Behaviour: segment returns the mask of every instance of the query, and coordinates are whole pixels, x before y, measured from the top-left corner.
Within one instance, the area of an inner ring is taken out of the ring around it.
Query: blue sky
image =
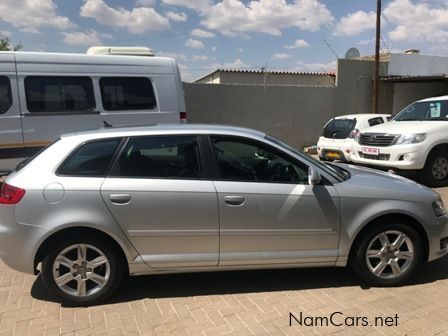
[[[334,71],[336,57],[324,41],[325,39],[339,57],[343,57],[348,48],[357,47],[363,55],[373,54],[376,0],[136,0],[0,0],[0,31],[11,38],[13,42],[22,42],[26,51],[82,52],[93,45],[134,46],[149,46],[158,55],[172,56],[178,60],[184,80],[193,80],[217,68],[240,68],[259,69],[265,66],[270,70]],[[383,0],[383,10],[382,47],[383,51],[399,52],[411,48],[421,49],[423,54],[448,55],[448,0]]]

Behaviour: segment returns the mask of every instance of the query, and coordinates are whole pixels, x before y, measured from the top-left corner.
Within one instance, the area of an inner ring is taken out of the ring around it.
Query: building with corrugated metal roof
[[[335,86],[335,73],[315,72],[304,72],[282,71],[247,70],[235,69],[218,69],[194,81],[195,83],[210,84],[231,84],[254,85],[282,85],[305,86]]]

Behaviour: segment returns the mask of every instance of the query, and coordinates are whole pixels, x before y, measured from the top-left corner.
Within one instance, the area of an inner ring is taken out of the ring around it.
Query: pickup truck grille
[[[359,144],[364,145],[380,147],[385,147],[390,146],[394,144],[397,136],[395,135],[379,134],[368,133],[364,134],[361,134],[359,140]]]
[[[375,155],[365,154],[361,152],[358,152],[358,153],[361,158],[373,160],[388,161],[389,161],[390,157],[390,154],[383,154]]]

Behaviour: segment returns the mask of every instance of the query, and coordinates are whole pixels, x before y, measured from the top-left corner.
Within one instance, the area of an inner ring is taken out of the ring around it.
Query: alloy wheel
[[[92,295],[103,289],[109,281],[111,268],[109,260],[103,252],[94,246],[87,244],[75,244],[66,248],[57,255],[53,264],[53,279],[57,286],[64,292],[70,295],[80,297],[84,297]]]
[[[394,279],[404,274],[411,266],[415,257],[414,245],[409,237],[404,232],[393,230],[389,230],[380,233],[373,238],[368,246],[366,253],[366,259],[369,270],[377,277],[384,279]]]

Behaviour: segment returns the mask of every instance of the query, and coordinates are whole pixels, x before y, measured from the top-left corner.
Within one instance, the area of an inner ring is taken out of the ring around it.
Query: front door
[[[216,192],[212,181],[204,179],[204,171],[201,163],[196,136],[184,135],[186,136],[151,136],[130,138],[112,170],[111,176],[106,179],[102,187],[102,196],[113,215],[134,246],[148,265],[152,267],[171,267],[216,266],[218,262],[219,246],[219,229],[218,206]]]
[[[270,146],[257,141],[242,138],[222,136],[212,136],[211,140],[217,164],[219,178],[214,182],[218,193],[220,213],[220,265],[240,265],[306,263],[327,264],[335,262],[337,258],[340,218],[339,200],[334,187],[330,185],[308,186],[308,167],[301,162]]]

